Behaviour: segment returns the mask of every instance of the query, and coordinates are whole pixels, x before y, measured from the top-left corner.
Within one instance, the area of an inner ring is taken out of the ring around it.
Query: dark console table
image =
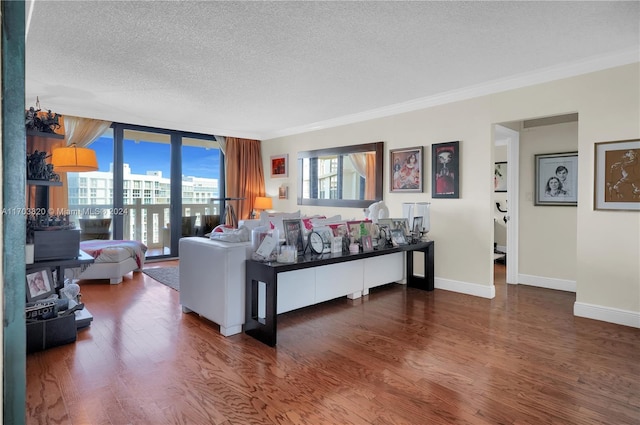
[[[326,254],[315,256],[308,255],[299,257],[297,262],[293,263],[262,262],[251,260],[246,260],[246,298],[245,321],[245,333],[270,346],[275,346],[277,341],[277,296],[278,274],[286,272],[358,260],[400,252],[406,252],[406,277],[408,286],[428,291],[434,291],[434,241],[429,241],[389,248],[377,249],[373,251],[354,254]],[[425,276],[414,276],[413,251],[423,252]],[[261,318],[258,314],[258,283],[262,281],[265,285],[265,317]]]

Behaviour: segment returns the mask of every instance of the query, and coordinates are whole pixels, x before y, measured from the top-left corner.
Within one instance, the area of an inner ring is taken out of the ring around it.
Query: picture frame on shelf
[[[31,302],[48,298],[52,295],[56,293],[56,287],[51,269],[46,267],[36,269],[32,269],[29,274],[26,275],[26,294],[27,302]]]
[[[390,150],[390,181],[391,183],[390,192],[423,192],[423,146],[399,149],[394,149]]]
[[[413,233],[419,236],[423,228],[423,217],[421,216],[417,216],[413,218],[412,233]]]
[[[270,157],[271,173],[271,177],[274,178],[288,177],[288,154],[281,155],[274,155]]]
[[[371,235],[373,230],[372,228],[373,222],[361,220],[356,221],[348,221],[347,224],[349,235],[354,238],[356,242],[361,241],[361,223],[364,223],[367,234]]]
[[[494,192],[507,192],[507,184],[508,162],[495,162],[494,169]]]
[[[388,244],[391,240],[391,233],[390,228],[388,224],[382,224],[378,223],[379,231],[379,236],[380,240],[379,245],[385,246],[389,245]]]
[[[295,246],[298,253],[301,254],[304,252],[304,245],[303,238],[302,225],[300,219],[283,219],[283,226],[285,234],[285,244],[291,246]]]
[[[562,152],[564,153],[540,154],[535,154],[535,200],[534,205],[539,206],[577,206],[578,176],[578,152]]]
[[[404,232],[400,229],[392,229],[391,232],[391,239],[393,246],[407,245],[407,240],[406,240]]]
[[[432,198],[450,198],[455,199],[459,198],[459,184],[460,180],[459,169],[460,150],[459,141],[454,141],[450,142],[442,143],[432,145]]]
[[[372,239],[371,235],[365,235],[367,236],[362,236],[362,244],[363,252],[366,252],[373,251],[373,246]]]
[[[638,172],[640,165],[640,139],[628,139],[630,140],[611,141],[595,143],[594,198],[594,210],[617,210],[640,211],[640,176]]]
[[[383,225],[388,227],[390,231],[397,229],[402,230],[403,234],[408,235],[411,233],[409,226],[409,222],[408,218],[385,218],[383,219],[379,219],[378,222],[379,226]]]

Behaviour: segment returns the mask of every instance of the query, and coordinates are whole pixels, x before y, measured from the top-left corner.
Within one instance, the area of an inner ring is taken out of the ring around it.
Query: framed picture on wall
[[[494,168],[494,192],[507,192],[507,174],[508,170],[507,167],[507,162],[496,162]]]
[[[282,155],[275,155],[270,157],[271,171],[271,177],[273,178],[288,177],[288,154]]]
[[[640,139],[595,143],[595,161],[594,210],[640,210]]]
[[[391,168],[390,170],[391,192],[423,192],[423,146],[410,148],[390,150],[390,160]]]
[[[432,145],[432,198],[459,198],[459,180],[460,182],[459,168],[460,154],[459,141],[454,141]]]
[[[279,198],[280,199],[288,199],[288,186],[284,185],[281,185],[278,190]]]
[[[567,152],[565,153],[543,154],[535,155],[535,205],[577,206],[578,162],[578,152]]]

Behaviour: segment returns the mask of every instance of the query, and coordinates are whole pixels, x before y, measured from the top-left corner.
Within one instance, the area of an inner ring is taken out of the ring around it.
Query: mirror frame
[[[297,205],[303,205],[340,207],[367,208],[373,203],[383,199],[384,141],[371,143],[331,148],[298,152],[298,176]],[[303,159],[327,155],[342,155],[352,153],[370,152],[375,151],[376,156],[375,173],[376,171],[375,188],[375,200],[355,200],[333,199],[310,199],[302,197],[303,189]]]

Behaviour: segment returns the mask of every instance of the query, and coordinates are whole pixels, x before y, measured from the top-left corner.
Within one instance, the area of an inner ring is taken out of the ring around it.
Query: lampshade
[[[98,164],[96,155],[94,150],[86,148],[79,148],[74,145],[73,146],[58,148],[53,150],[51,162],[54,167],[54,171],[59,172],[73,172],[98,171]]]
[[[272,198],[268,197],[256,197],[255,200],[254,205],[254,209],[264,210],[273,208]]]

